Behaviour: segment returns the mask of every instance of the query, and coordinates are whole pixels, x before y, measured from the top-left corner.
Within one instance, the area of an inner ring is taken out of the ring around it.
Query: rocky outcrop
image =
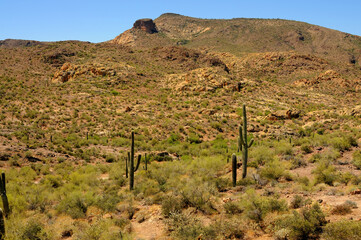
[[[226,75],[222,69],[209,67],[207,68],[199,68],[188,72],[183,74],[172,74],[168,75],[166,80],[165,87],[170,88],[174,90],[178,93],[188,91],[202,92],[207,91],[215,91],[216,89],[223,88],[228,89],[234,91],[239,91],[242,87],[241,83],[232,81],[230,77]]]
[[[78,77],[82,75],[97,76],[115,76],[117,72],[113,69],[105,67],[98,65],[73,65],[69,63],[65,63],[61,68],[60,70],[55,73],[53,78],[53,82],[66,82],[74,78]]]
[[[155,24],[152,19],[146,18],[144,19],[140,19],[136,21],[133,25],[133,28],[138,29],[139,29],[146,32],[151,34],[153,33],[157,33],[158,31]]]
[[[283,120],[297,118],[300,116],[301,112],[298,110],[288,109],[290,110],[280,110],[269,114],[267,117],[268,120]]]

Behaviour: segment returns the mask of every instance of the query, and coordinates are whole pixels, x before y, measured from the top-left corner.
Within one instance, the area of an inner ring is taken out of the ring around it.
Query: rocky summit
[[[151,34],[154,33],[158,32],[158,31],[155,24],[152,19],[147,18],[143,19],[140,19],[135,22],[132,28],[139,29],[146,32]]]

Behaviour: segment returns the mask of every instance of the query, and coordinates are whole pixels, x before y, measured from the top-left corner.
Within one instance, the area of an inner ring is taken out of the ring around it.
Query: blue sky
[[[224,0],[220,1],[190,0],[173,1],[169,0],[151,0],[147,1],[141,0],[126,1],[106,0],[99,1],[69,0],[0,0],[0,40],[9,38],[38,40],[43,41],[78,40],[94,42],[99,42],[111,39],[122,32],[132,27],[135,20],[142,18],[156,18],[163,13],[170,12],[194,17],[207,18],[235,18],[239,17],[252,18],[277,18],[301,21],[326,27],[361,36],[361,0],[305,0],[301,1],[287,0]]]

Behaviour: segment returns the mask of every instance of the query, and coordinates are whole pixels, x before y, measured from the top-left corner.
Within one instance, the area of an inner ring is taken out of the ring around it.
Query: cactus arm
[[[253,145],[254,141],[254,139],[251,139],[250,144],[249,142],[248,148],[249,148]]]
[[[244,144],[244,142],[242,132],[242,127],[240,124],[239,129],[239,133],[238,146],[238,150],[241,151],[242,151],[242,147]]]
[[[135,173],[138,169],[141,161],[141,155],[138,155],[138,159],[137,164],[134,170]]]

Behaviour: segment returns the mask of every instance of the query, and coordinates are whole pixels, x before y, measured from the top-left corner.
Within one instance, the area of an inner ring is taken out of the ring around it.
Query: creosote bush
[[[359,221],[345,220],[340,220],[342,221],[332,222],[327,224],[323,229],[323,231],[322,238],[326,240],[334,240],[338,239],[347,240],[357,240],[361,239],[361,222]]]
[[[271,197],[266,197],[260,196],[252,189],[250,189],[242,196],[241,205],[246,216],[257,223],[261,223],[266,215],[271,212],[284,212],[288,210],[287,204],[285,200],[279,200],[275,198]]]
[[[300,212],[294,211],[290,214],[282,215],[275,220],[275,233],[279,233],[279,231],[283,230],[287,238],[291,240],[314,239],[318,239],[322,231],[322,227],[326,225],[327,222],[323,213],[319,205],[314,203],[312,206],[307,206],[302,208]]]

